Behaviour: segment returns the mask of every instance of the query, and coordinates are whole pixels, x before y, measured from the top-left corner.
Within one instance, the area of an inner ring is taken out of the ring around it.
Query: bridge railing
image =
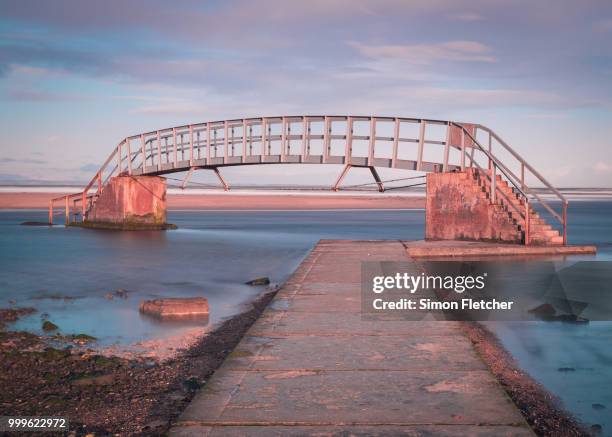
[[[429,164],[442,161],[436,159],[427,161],[424,156],[433,145],[443,146],[446,142],[443,134],[433,138],[428,135],[432,128],[448,125],[447,121],[385,117],[317,116],[300,116],[296,117],[273,117],[215,122],[165,129],[127,138],[119,145],[118,164],[120,173],[141,174],[170,173],[192,166],[199,167],[244,164],[271,163],[349,163],[354,158],[356,164],[367,166],[376,165],[427,170],[432,171]],[[409,158],[401,156],[406,147],[413,145],[416,156]],[[416,126],[415,132],[403,134],[406,126]],[[388,153],[380,155],[381,146],[388,149]]]
[[[567,202],[561,194],[493,131],[482,125],[420,118],[332,115],[304,115],[235,119],[183,125],[144,133],[127,137],[118,144],[81,193],[69,196],[75,205],[79,205],[84,220],[89,208],[111,177],[119,175],[158,175],[189,170],[195,168],[213,168],[236,165],[298,163],[323,164],[341,164],[353,166],[398,168],[427,172],[463,170],[468,165],[487,169],[493,190],[492,197],[505,195],[495,187],[495,175],[502,174],[527,202],[538,202],[560,222],[566,236],[566,214]],[[558,213],[533,189],[527,185],[526,176],[532,177],[539,184],[562,201],[562,211]],[[507,152],[508,156],[501,159],[500,150]],[[529,214],[522,212],[527,226]],[[486,136],[486,146],[483,145],[482,133]]]

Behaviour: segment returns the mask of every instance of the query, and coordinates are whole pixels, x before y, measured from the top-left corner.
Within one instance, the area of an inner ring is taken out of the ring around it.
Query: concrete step
[[[547,225],[550,226],[549,224],[542,220],[530,220],[530,227],[545,226]],[[551,227],[552,229],[552,226]]]
[[[563,243],[563,236],[559,235],[560,236],[553,237],[550,239],[550,243],[554,245],[562,245]]]
[[[530,236],[530,244],[533,245],[552,246],[563,245],[563,238],[562,236],[554,237],[547,239],[540,239],[534,238]]]
[[[516,227],[517,233],[523,233],[525,228],[525,221],[522,216],[525,205],[524,201],[518,193],[499,175],[497,175],[496,188],[496,201],[494,206],[497,211],[503,215],[507,216],[508,220]],[[559,240],[559,232],[544,220],[540,216],[536,211],[530,208],[530,240],[538,244],[552,244],[553,239]],[[471,168],[467,174],[473,179],[474,183],[472,187],[473,192],[478,192],[487,199],[490,199],[491,184],[486,175]]]
[[[517,190],[506,180],[501,175],[496,174],[496,197],[495,208],[501,213],[506,215],[511,223],[517,228],[517,232],[524,232],[525,226],[525,221],[522,217],[525,206],[525,201]],[[563,239],[558,230],[555,229],[532,208],[530,208],[530,242],[534,244],[549,245],[562,245]],[[485,197],[489,200],[491,189],[491,182],[485,172],[475,169],[467,169],[468,173]]]
[[[530,224],[530,229],[534,230],[533,231],[533,232],[551,230],[552,228],[553,227],[549,224],[541,223],[534,224],[532,221]]]
[[[550,230],[546,230],[534,231],[530,234],[535,237],[551,238],[557,236],[559,236],[559,232],[556,230],[552,229]]]

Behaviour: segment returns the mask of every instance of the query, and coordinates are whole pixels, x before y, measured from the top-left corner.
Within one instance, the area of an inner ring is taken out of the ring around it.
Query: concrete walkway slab
[[[436,241],[421,241],[409,241],[403,242],[406,246],[409,256],[413,258],[450,258],[483,257],[499,256],[504,257],[556,257],[572,255],[595,255],[597,250],[595,245],[570,245],[562,246],[528,245],[480,242],[476,241],[450,241],[446,240]]]
[[[485,370],[486,366],[474,352],[468,339],[463,336],[445,336],[433,338],[428,336],[387,336],[373,335],[369,336],[355,335],[349,337],[340,335],[330,336],[324,341],[317,335],[286,337],[247,337],[234,351],[227,360],[226,367],[236,370],[271,370],[288,371],[296,369],[319,370],[406,370],[427,370],[433,367],[450,370]]]
[[[514,436],[533,435],[520,413],[477,355],[457,322],[363,320],[360,313],[360,274],[362,261],[409,261],[405,244],[392,241],[380,242],[321,241],[312,251],[204,388],[199,392],[171,430],[171,436],[220,435],[444,435],[503,435]]]

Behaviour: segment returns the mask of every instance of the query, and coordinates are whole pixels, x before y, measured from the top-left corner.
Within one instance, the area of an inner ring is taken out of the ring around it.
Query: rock
[[[200,384],[197,379],[198,378],[192,377],[189,378],[182,382],[188,390],[191,391],[195,391],[199,389],[200,388]]]
[[[555,308],[550,304],[546,303],[538,306],[528,311],[530,313],[534,314],[538,316],[546,316],[548,317],[553,316],[557,313],[556,312]]]
[[[269,285],[271,280],[267,277],[259,277],[261,278],[256,278],[245,283],[246,285],[255,286],[260,286]]]
[[[167,298],[143,301],[140,305],[140,312],[152,316],[162,318],[205,316],[209,315],[209,307],[207,298],[197,297],[195,298]]]
[[[105,298],[109,300],[111,300],[115,297],[121,298],[123,299],[127,299],[128,295],[128,291],[124,289],[118,289],[116,290],[105,294]]]
[[[52,331],[59,329],[57,325],[47,320],[45,320],[42,324],[42,329],[47,332]]]
[[[25,308],[18,308],[0,309],[0,322],[15,322],[19,317],[33,313],[36,311],[36,308],[27,307]]]
[[[536,315],[539,319],[547,321],[558,321],[572,323],[589,323],[589,320],[574,314],[556,314],[556,309],[550,304],[546,303],[538,306],[528,311],[530,313]]]
[[[115,296],[125,299],[128,297],[128,290],[122,289],[118,289],[114,292]]]
[[[73,336],[72,339],[77,343],[83,344],[88,342],[97,341],[97,338],[86,334],[81,333]]]

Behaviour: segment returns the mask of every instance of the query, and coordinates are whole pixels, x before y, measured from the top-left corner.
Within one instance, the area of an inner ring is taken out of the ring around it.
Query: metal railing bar
[[[488,152],[470,133],[465,127],[454,122],[450,123],[454,125],[463,129],[464,134],[466,134],[479,148],[487,157],[493,160],[493,162],[497,164],[499,161],[495,156]],[[527,199],[527,196],[523,190],[519,187],[516,187],[523,196]],[[506,173],[505,169],[500,167],[505,176],[510,180],[510,177]],[[515,185],[514,183],[513,181],[513,185]]]
[[[534,197],[554,218],[558,220],[560,224],[563,224],[563,220],[559,214],[555,211],[541,198],[530,188],[527,185],[521,184],[519,177],[513,172],[502,162],[482,147],[478,141],[477,141],[467,132],[468,134],[479,147],[482,152],[486,154],[503,173],[506,177],[523,196],[529,202],[529,197],[527,193]]]
[[[478,127],[491,134],[496,140],[522,164],[535,176],[547,187],[553,191],[561,200],[566,201],[566,198],[549,182],[538,172],[520,155],[502,139],[497,135],[494,131],[487,127],[482,125],[477,125]]]

